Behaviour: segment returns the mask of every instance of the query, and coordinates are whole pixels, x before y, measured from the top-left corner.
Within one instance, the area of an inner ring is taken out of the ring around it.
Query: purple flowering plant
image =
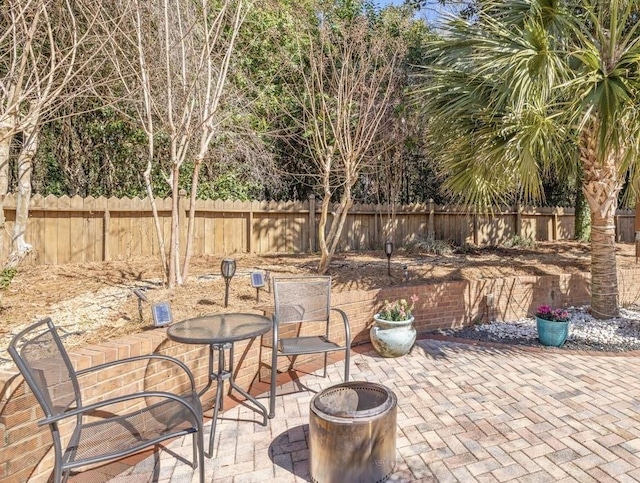
[[[564,309],[560,308],[554,309],[547,305],[543,305],[537,308],[535,315],[538,317],[550,321],[566,322],[570,319],[570,315],[568,311]]]
[[[385,300],[384,304],[378,315],[378,317],[384,320],[395,321],[402,321],[410,319],[413,310],[415,306],[415,302],[418,301],[418,297],[414,294],[410,298],[411,305],[406,299],[401,299],[391,302]]]

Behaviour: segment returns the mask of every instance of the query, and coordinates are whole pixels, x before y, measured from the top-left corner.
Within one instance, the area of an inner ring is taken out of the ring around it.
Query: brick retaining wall
[[[442,282],[438,284],[409,283],[379,290],[363,291],[333,292],[332,305],[343,309],[349,316],[353,345],[369,341],[368,327],[373,315],[385,300],[410,297],[413,293],[419,297],[414,314],[416,328],[420,333],[440,328],[458,327],[488,320],[508,320],[531,315],[540,304],[557,306],[589,304],[589,274],[566,275]],[[53,461],[49,427],[38,427],[37,420],[43,416],[33,396],[16,372],[0,371],[0,438],[2,446],[0,453],[0,482],[45,482],[51,473]],[[71,355],[78,369],[138,354],[161,353],[177,357],[185,362],[193,371],[198,387],[205,386],[207,379],[207,348],[176,343],[166,339],[166,329],[154,329],[133,336],[75,350]],[[270,333],[263,338],[236,344],[234,367],[238,384],[256,393],[266,389],[270,367]],[[97,384],[92,380],[85,396],[90,400],[130,392],[133,387],[140,387],[140,370],[124,373],[114,368]],[[636,302],[640,296],[640,268],[634,267],[619,270],[619,285],[622,306]],[[206,409],[210,407],[216,392],[212,389],[201,398]],[[340,334],[341,319],[335,318],[331,329]],[[286,369],[286,360],[281,358],[281,370]],[[487,295],[492,295],[493,303],[487,304]],[[146,371],[143,377],[148,384],[149,378]]]

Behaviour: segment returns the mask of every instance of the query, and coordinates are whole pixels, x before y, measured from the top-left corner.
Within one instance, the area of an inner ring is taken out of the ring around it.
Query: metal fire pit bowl
[[[397,398],[391,390],[379,384],[364,382],[349,382],[327,388],[313,397],[310,404],[309,441],[311,480],[316,483],[379,483],[388,479],[395,465],[397,404]]]

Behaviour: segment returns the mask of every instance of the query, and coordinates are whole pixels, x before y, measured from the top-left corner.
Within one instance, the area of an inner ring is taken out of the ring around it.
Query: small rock
[[[611,352],[621,352],[640,349],[640,310],[629,308],[622,308],[620,317],[607,320],[594,319],[588,312],[589,306],[573,307],[567,309],[571,315],[568,338],[562,348],[574,350],[585,350]],[[445,335],[487,342],[510,343],[519,345],[540,346],[538,339],[535,318],[530,317],[514,321],[493,321],[489,323],[458,329],[444,329],[435,332]]]

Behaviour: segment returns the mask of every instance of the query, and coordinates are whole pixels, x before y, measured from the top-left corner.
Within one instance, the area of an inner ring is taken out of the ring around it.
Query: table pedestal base
[[[214,437],[219,413],[223,408],[224,381],[228,380],[230,385],[230,392],[234,389],[251,402],[252,402],[263,416],[262,426],[267,426],[267,417],[268,413],[266,407],[255,398],[235,383],[233,376],[233,343],[224,343],[222,344],[210,344],[209,363],[209,384],[199,393],[201,395],[208,390],[213,380],[217,380],[216,394],[213,412],[207,457],[211,458],[213,455],[213,449]],[[217,372],[213,373],[214,351],[218,351],[218,365]],[[229,364],[227,369],[225,354],[225,350],[229,350]]]

